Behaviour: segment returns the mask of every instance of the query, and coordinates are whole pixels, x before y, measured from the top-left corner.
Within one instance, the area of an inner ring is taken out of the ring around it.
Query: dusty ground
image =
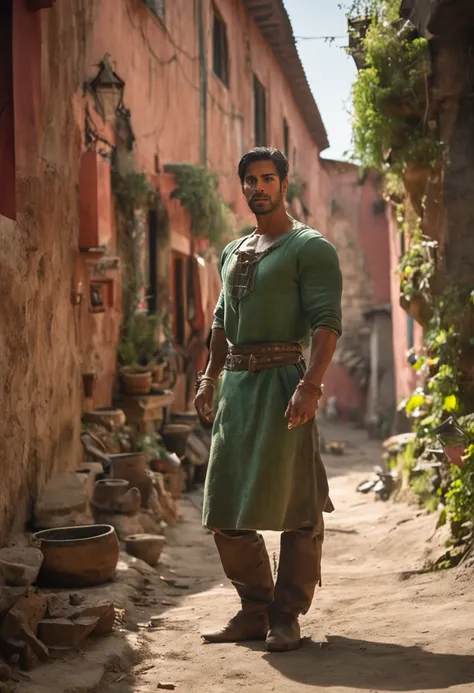
[[[419,572],[438,539],[433,539],[435,517],[421,514],[417,508],[380,502],[354,492],[356,487],[378,461],[380,448],[376,443],[368,443],[364,433],[325,427],[323,433],[328,440],[350,440],[351,447],[344,457],[325,456],[336,512],[327,518],[323,588],[318,590],[310,613],[302,619],[304,646],[295,653],[265,655],[262,644],[240,645],[202,645],[199,631],[226,621],[238,607],[236,596],[224,578],[210,534],[200,527],[200,494],[196,494],[183,500],[183,520],[172,533],[164,564],[150,580],[147,593],[135,598],[141,627],[137,635],[141,645],[140,663],[127,672],[127,664],[118,660],[96,690],[102,693],[150,693],[160,689],[159,684],[172,683],[178,693],[247,693],[325,691],[332,693],[383,693],[392,691],[474,693],[474,609],[472,599],[474,569],[432,574]],[[271,556],[278,551],[278,535],[268,534],[267,542]],[[77,693],[87,690],[74,684],[60,690]]]

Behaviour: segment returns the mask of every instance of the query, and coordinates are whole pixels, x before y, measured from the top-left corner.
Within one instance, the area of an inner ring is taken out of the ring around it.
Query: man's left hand
[[[303,425],[313,419],[319,406],[319,399],[317,393],[303,388],[298,388],[292,397],[285,413],[285,417],[288,421],[288,428],[291,429]]]

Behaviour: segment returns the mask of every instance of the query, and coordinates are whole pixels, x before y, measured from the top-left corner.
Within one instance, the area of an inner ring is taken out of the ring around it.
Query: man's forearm
[[[330,364],[336,348],[338,337],[334,332],[324,328],[319,328],[313,333],[312,341],[310,361],[304,377],[305,381],[317,387],[322,385],[326,371]]]
[[[228,345],[224,330],[222,329],[213,329],[212,334],[210,348],[210,355],[209,362],[206,369],[206,375],[215,380],[219,377],[224,367],[228,351]]]

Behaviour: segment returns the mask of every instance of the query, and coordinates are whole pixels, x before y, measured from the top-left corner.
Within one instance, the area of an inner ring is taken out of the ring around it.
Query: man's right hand
[[[209,425],[213,423],[214,419],[213,409],[214,387],[208,382],[203,382],[200,386],[198,391],[194,400],[194,405],[197,413],[202,423]]]

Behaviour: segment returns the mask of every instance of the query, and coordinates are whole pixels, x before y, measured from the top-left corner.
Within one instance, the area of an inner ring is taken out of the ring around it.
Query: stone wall
[[[90,31],[93,23],[92,3],[87,0],[60,0],[60,11],[27,12],[26,0],[14,0],[13,11],[16,179],[17,221],[0,217],[0,326],[0,446],[0,544],[13,522],[21,527],[29,513],[30,501],[53,472],[75,466],[80,454],[81,383],[78,359],[76,315],[71,300],[74,261],[77,251],[77,183],[81,144],[81,130],[75,115],[75,96],[81,92]]]

